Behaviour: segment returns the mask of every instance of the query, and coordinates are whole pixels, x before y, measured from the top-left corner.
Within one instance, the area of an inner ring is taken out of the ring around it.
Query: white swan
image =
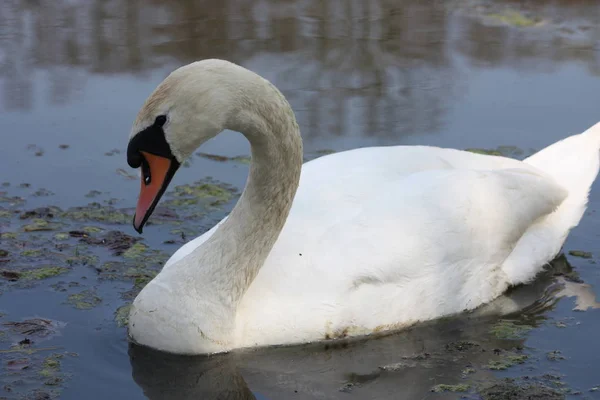
[[[133,302],[128,330],[133,341],[167,352],[191,354],[217,353],[243,347],[299,343],[390,330],[475,308],[496,298],[512,285],[529,281],[558,253],[570,229],[578,224],[585,209],[589,190],[599,167],[600,124],[549,147],[523,161],[426,146],[404,146],[363,148],[322,157],[302,165],[302,142],[293,112],[282,94],[270,83],[247,69],[222,60],[204,60],[179,68],[166,78],[146,101],[135,122],[128,147],[128,163],[133,167],[142,167],[142,184],[133,226],[140,231],[178,167],[200,145],[226,128],[243,133],[251,143],[252,162],[246,187],[232,213],[211,230],[180,248]]]

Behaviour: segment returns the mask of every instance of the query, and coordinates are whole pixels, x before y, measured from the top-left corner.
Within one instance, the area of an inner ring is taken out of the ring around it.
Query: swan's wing
[[[328,320],[333,328],[355,325],[372,329],[385,323],[413,322],[461,311],[491,300],[506,289],[507,282],[501,265],[520,238],[536,221],[553,212],[566,196],[566,192],[553,181],[527,168],[500,170],[430,170],[407,175],[369,194],[361,193],[360,187],[347,187],[346,200],[320,208],[312,208],[307,204],[297,208],[290,216],[278,241],[246,295],[240,309],[246,320],[281,321],[284,314],[294,326],[311,327],[311,318],[318,321]],[[339,200],[344,194],[336,193]]]
[[[383,282],[401,281],[428,274],[428,265],[434,267],[468,261],[472,265],[493,263],[499,266],[527,229],[539,219],[555,210],[566,197],[566,191],[548,178],[526,169],[508,169],[489,171],[465,170],[433,170],[412,174],[372,194],[370,201],[359,202],[349,193],[351,205],[345,215],[336,215],[336,205],[331,204],[331,217],[313,215],[312,224],[305,227],[315,233],[314,249],[324,265],[349,265],[354,266],[348,272]],[[308,218],[308,215],[294,215],[294,218]]]

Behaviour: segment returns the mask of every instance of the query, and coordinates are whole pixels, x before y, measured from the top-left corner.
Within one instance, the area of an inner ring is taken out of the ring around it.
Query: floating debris
[[[140,239],[119,231],[109,231],[99,238],[95,238],[88,235],[87,232],[71,232],[73,237],[81,237],[81,241],[87,244],[103,246],[111,250],[113,255],[118,256],[123,255],[124,252],[128,250],[137,243]]]
[[[103,193],[97,190],[90,190],[85,196],[85,197],[90,198],[96,197],[102,194]]]
[[[10,328],[12,333],[20,335],[25,335],[39,337],[46,337],[56,332],[56,324],[52,320],[40,318],[32,318],[34,319],[29,319],[18,322],[6,322],[1,324]]]
[[[546,356],[549,361],[553,361],[564,360],[565,358],[561,353],[559,350],[554,350],[547,353],[546,352]]]
[[[51,191],[43,188],[40,188],[33,193],[33,196],[38,197],[43,197],[52,196],[55,194]]]
[[[104,155],[108,156],[112,156],[116,154],[120,154],[122,152],[118,149],[113,149],[109,151],[104,153]]]

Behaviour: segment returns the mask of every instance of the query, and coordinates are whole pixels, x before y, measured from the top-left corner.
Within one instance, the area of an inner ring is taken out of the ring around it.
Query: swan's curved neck
[[[192,268],[199,268],[203,273],[202,283],[210,288],[211,296],[218,297],[223,306],[234,310],[244,294],[258,273],[284,226],[298,186],[303,159],[302,141],[292,109],[281,93],[272,86],[268,85],[262,89],[265,93],[254,93],[245,100],[246,107],[232,118],[227,128],[243,133],[251,144],[252,161],[246,186],[237,204],[228,217],[205,243],[191,253],[195,259]]]

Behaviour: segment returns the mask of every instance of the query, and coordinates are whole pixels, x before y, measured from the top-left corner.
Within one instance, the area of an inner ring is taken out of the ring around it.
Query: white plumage
[[[522,161],[449,149],[420,146],[368,147],[334,154],[304,163],[292,205],[278,199],[278,186],[295,185],[292,166],[301,154],[301,143],[289,138],[298,134],[293,115],[280,93],[259,76],[225,61],[209,60],[184,67],[167,78],[175,88],[180,81],[189,85],[185,93],[174,90],[163,101],[176,103],[175,96],[187,96],[186,101],[209,103],[208,93],[218,91],[220,106],[230,101],[235,105],[221,111],[228,117],[214,117],[223,124],[199,135],[198,143],[226,128],[236,128],[250,139],[253,151],[253,165],[245,192],[232,214],[208,232],[183,246],[172,256],[161,273],[136,298],[131,312],[130,333],[134,341],[162,350],[179,353],[207,353],[227,351],[233,348],[298,343],[390,330],[476,308],[498,297],[511,285],[528,282],[559,252],[570,229],[578,224],[585,210],[589,189],[599,170],[600,124],[557,143]],[[194,149],[179,148],[180,136],[190,134],[186,113],[179,113],[165,133],[176,154],[190,154]],[[270,213],[292,206],[279,235],[274,234],[270,252],[260,240],[278,229],[276,220],[269,219]],[[143,129],[143,121],[155,118],[149,110],[143,110],[134,131]],[[207,114],[216,110],[202,107],[192,111]],[[273,191],[274,195],[260,196],[260,190]],[[265,112],[263,107],[273,107],[280,110]],[[262,138],[258,128],[268,132]]]

